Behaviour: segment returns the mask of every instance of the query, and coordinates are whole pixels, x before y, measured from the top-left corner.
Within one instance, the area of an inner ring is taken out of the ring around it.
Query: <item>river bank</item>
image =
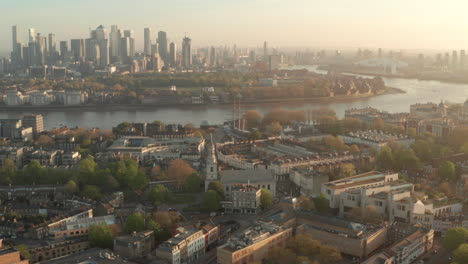
[[[8,112],[23,111],[49,112],[54,112],[58,110],[63,111],[112,111],[135,110],[147,110],[170,107],[171,108],[189,109],[198,108],[208,108],[214,106],[222,106],[231,107],[233,103],[219,104],[181,104],[174,103],[170,104],[106,104],[68,105],[26,105],[12,106],[0,105],[0,111]],[[268,105],[275,104],[279,105],[283,104],[302,103],[322,103],[326,104],[331,103],[349,102],[389,94],[393,94],[406,93],[402,89],[391,87],[385,87],[387,88],[379,93],[363,94],[347,96],[324,97],[302,98],[288,98],[274,99],[254,100],[250,101],[248,100],[241,102],[245,105]]]
[[[448,83],[461,84],[468,84],[468,78],[448,77],[427,77],[415,74],[409,75],[400,74],[396,74],[378,73],[369,71],[351,70],[348,69],[340,71],[345,74],[361,75],[375,77],[395,78],[406,79],[414,79],[422,81],[436,81]],[[331,68],[328,66],[322,65],[317,68],[318,70],[327,71]]]

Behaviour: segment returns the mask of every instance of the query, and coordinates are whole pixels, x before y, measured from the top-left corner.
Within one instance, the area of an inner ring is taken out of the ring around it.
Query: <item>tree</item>
[[[393,153],[390,147],[386,146],[385,146],[383,147],[382,147],[376,159],[377,165],[381,168],[385,170],[392,170],[394,167],[395,159],[393,155]]]
[[[428,141],[419,139],[420,140],[416,140],[416,141],[411,147],[414,151],[417,157],[423,161],[427,162],[431,160],[432,158],[432,149],[430,144]]]
[[[220,208],[220,199],[216,191],[212,190],[209,190],[203,194],[202,205],[202,209],[206,212],[211,212],[218,211]]]
[[[78,191],[78,187],[75,181],[74,180],[70,180],[66,183],[65,188],[66,189],[68,193],[76,193]]]
[[[261,189],[260,206],[262,210],[264,210],[271,207],[272,203],[273,203],[273,199],[272,194],[268,189],[263,188]]]
[[[169,178],[176,181],[179,186],[183,185],[188,177],[196,171],[185,161],[180,159],[175,159],[177,160],[172,160],[169,164],[169,165],[167,173]]]
[[[343,178],[350,177],[356,174],[355,168],[353,164],[351,163],[345,163],[340,166],[340,173]]]
[[[314,264],[318,263],[325,264],[333,264],[342,262],[342,257],[338,249],[325,245],[307,235],[302,234],[298,234],[289,240],[284,247],[279,247],[269,251],[266,263],[276,264],[291,263],[305,263]]]
[[[89,240],[92,247],[107,248],[111,249],[113,245],[113,237],[111,229],[108,225],[104,224],[100,225],[95,225],[91,226],[88,234],[89,236]]]
[[[19,251],[21,256],[25,259],[31,259],[31,254],[30,254],[28,246],[24,244],[20,244],[13,247],[15,248],[15,249]]]
[[[262,116],[258,111],[252,110],[246,111],[243,117],[246,121],[247,127],[250,128],[257,127],[261,124]]]
[[[459,264],[464,263],[468,263],[468,243],[463,243],[465,244],[461,244],[453,253],[453,260],[454,262]]]
[[[125,227],[126,232],[130,233],[133,232],[140,232],[145,230],[145,220],[144,216],[140,213],[137,212],[129,216],[127,219]]]
[[[92,199],[97,201],[101,199],[102,195],[98,186],[92,185],[86,185],[83,190],[82,192],[82,196]]]
[[[158,184],[150,191],[149,196],[149,198],[154,205],[159,205],[168,201],[170,194],[169,190],[164,186],[164,185]]]
[[[160,226],[169,230],[179,221],[179,217],[178,213],[174,212],[164,211],[157,211],[153,216],[154,221],[156,221]]]
[[[380,130],[380,131],[384,130],[385,124],[385,122],[380,118],[376,118],[374,122],[374,127],[376,130]]]
[[[88,184],[92,183],[94,174],[96,171],[97,165],[93,158],[94,157],[88,156],[80,161],[78,165],[79,178],[81,183],[84,184]]]
[[[300,197],[300,208],[304,211],[313,211],[315,210],[315,206],[313,202],[308,196],[302,195]]]
[[[468,229],[461,227],[456,227],[448,230],[444,239],[443,243],[444,247],[450,250],[453,250],[459,247],[461,244],[466,242],[468,238]]]
[[[258,140],[262,138],[262,134],[257,130],[254,131],[253,130],[250,134],[249,132],[248,139],[253,141]]]
[[[279,122],[278,121],[274,121],[269,125],[267,126],[266,130],[268,134],[276,136],[279,136],[283,130],[283,128]]]
[[[46,135],[40,135],[36,141],[35,140],[35,145],[39,147],[46,148],[51,147],[54,143],[53,139],[50,137]]]
[[[445,179],[451,181],[455,180],[456,176],[456,168],[454,163],[450,161],[447,160],[440,163],[439,168],[439,176],[443,179]]]
[[[412,149],[404,148],[399,148],[398,150],[394,150],[395,164],[395,168],[399,170],[401,170],[418,169],[421,165],[421,163],[418,157],[417,157]]]
[[[329,207],[329,203],[327,199],[324,194],[320,194],[319,196],[314,199],[314,203],[316,208],[319,212],[324,212],[328,211]]]
[[[208,186],[208,190],[212,190],[216,192],[221,199],[224,199],[224,188],[221,182],[219,181],[212,181],[214,182],[210,182]]]
[[[189,176],[187,178],[185,184],[185,186],[188,191],[193,193],[201,191],[200,190],[200,188],[202,181],[198,174],[197,172],[193,173]]]
[[[350,148],[350,152],[354,155],[356,155],[360,153],[360,148],[356,145],[351,145]]]
[[[14,162],[10,159],[5,159],[2,167],[0,170],[0,183],[3,184],[7,185],[13,183],[15,180],[16,176],[16,172],[17,168]]]
[[[383,220],[382,215],[378,212],[376,207],[372,205],[367,205],[364,211],[363,220],[366,222],[376,224],[381,224]]]

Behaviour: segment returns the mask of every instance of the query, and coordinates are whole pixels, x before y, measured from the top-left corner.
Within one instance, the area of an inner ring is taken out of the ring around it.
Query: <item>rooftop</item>
[[[246,183],[248,182],[253,183],[271,181],[275,181],[274,173],[269,170],[264,170],[258,169],[260,170],[225,170],[220,172],[221,180],[222,184],[239,183]]]
[[[253,244],[257,243],[279,232],[284,230],[282,227],[272,223],[261,222],[257,222],[252,226],[240,233],[232,236],[222,247],[224,249],[233,252],[249,246]]]
[[[95,248],[92,248],[79,253],[74,254],[64,257],[42,262],[40,263],[51,264],[122,264],[120,263],[130,264],[135,263],[128,260],[119,257],[114,255],[114,254],[111,250]]]
[[[375,182],[380,182],[385,181],[386,176],[391,175],[391,174],[374,171],[369,171],[371,172],[364,173],[354,176],[326,183],[325,184],[327,187],[335,189],[349,188],[350,187],[357,186],[365,184],[369,184]]]
[[[358,239],[364,239],[372,235],[383,227],[378,225],[364,224],[358,223],[345,220],[333,217],[320,215],[312,213],[300,212],[298,215],[299,220],[303,224],[308,228],[314,229],[326,232],[335,234],[339,236],[348,237]]]
[[[145,239],[153,235],[153,231],[142,231],[144,232],[134,233],[130,235],[122,236],[115,238],[116,241],[127,243],[132,243],[140,241]]]

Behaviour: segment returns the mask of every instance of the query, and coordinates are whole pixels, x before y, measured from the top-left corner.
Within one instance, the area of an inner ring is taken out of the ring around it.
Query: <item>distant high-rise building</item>
[[[256,55],[255,50],[251,50],[249,53],[249,59],[251,63],[255,63],[256,61]]]
[[[169,46],[169,62],[171,65],[175,65],[177,61],[177,51],[176,44],[173,42],[171,42]]]
[[[268,58],[269,53],[268,49],[268,45],[267,41],[264,41],[263,50],[264,54],[263,54],[265,58]]]
[[[50,55],[51,55],[57,51],[56,48],[56,38],[54,33],[49,33],[48,38],[48,50]]]
[[[154,44],[152,44],[151,47],[151,52],[150,50],[151,55],[158,54],[158,44],[156,43]]]
[[[107,38],[107,34],[106,29],[103,25],[99,25],[95,30],[90,31],[90,39],[86,39],[86,56],[87,60],[91,60],[102,67],[108,65],[110,61],[109,48],[109,42]]]
[[[382,57],[383,53],[382,55],[382,49],[380,48],[378,48],[378,57]]]
[[[212,66],[216,66],[217,62],[216,54],[216,50],[215,47],[212,46],[210,50],[210,65]]]
[[[129,39],[129,53],[130,51],[129,57],[133,57],[135,53],[135,43],[134,34],[133,30],[125,30],[124,33],[124,37]]]
[[[111,28],[110,36],[109,40],[110,40],[109,44],[110,48],[110,57],[114,58],[113,59],[119,56],[120,55],[119,48],[119,47],[121,40],[122,37],[121,32],[116,25],[112,25]]]
[[[457,51],[454,50],[452,53],[452,70],[453,72],[457,72],[459,67],[458,58]]]
[[[459,71],[463,73],[464,71],[465,73],[466,63],[466,55],[465,50],[461,50],[460,52],[460,56],[459,60],[460,62]]]
[[[122,37],[120,40],[119,47],[120,57],[127,59],[130,57],[131,57],[131,38],[129,37]]]
[[[183,40],[182,45],[182,67],[186,69],[191,67],[192,63],[191,44],[191,39],[187,37],[186,36]]]
[[[60,55],[62,58],[63,59],[66,55],[68,52],[68,42],[66,41],[60,41]]]
[[[51,65],[55,65],[58,57],[58,54],[56,44],[56,38],[54,33],[49,33],[48,38],[48,64]]]
[[[448,52],[446,54],[445,52],[444,59],[444,65],[448,68],[452,67],[450,65],[450,56]]]
[[[47,40],[46,42],[46,37],[42,36],[39,32],[36,37],[36,50],[37,48],[36,57],[36,65],[45,65],[46,59],[46,50],[47,52],[46,46]]]
[[[159,54],[163,61],[166,61],[168,57],[168,48],[167,33],[163,31],[159,31],[158,34],[158,40],[157,40],[159,47]]]
[[[99,41],[101,41],[105,39],[107,39],[107,32],[106,28],[102,25],[101,25],[97,27],[95,31],[95,39]]]
[[[29,35],[29,43],[37,41],[36,40],[36,32],[34,28],[30,28],[28,31]]]
[[[151,55],[151,29],[149,28],[145,28],[144,31],[144,54],[148,56]]]
[[[17,26],[15,25],[13,26],[12,27],[12,50],[14,54],[16,51],[18,40],[17,30]]]
[[[85,57],[86,51],[85,44],[85,40],[83,39],[72,39],[71,42],[71,51],[76,61],[77,60],[83,60]]]

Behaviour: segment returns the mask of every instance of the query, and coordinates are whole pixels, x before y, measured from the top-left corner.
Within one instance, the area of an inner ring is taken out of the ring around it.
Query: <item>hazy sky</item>
[[[36,31],[46,35],[50,32],[55,32],[58,40],[68,40],[72,38],[86,38],[90,29],[102,24],[108,28],[114,23],[123,29],[134,29],[137,41],[137,50],[141,50],[144,27],[167,31],[168,37],[179,45],[185,31],[192,38],[193,46],[226,44],[230,45],[235,43],[239,46],[261,46],[266,39],[271,47],[372,47],[414,49],[468,49],[468,1],[463,0],[280,0],[92,0],[0,0],[0,54],[11,50],[11,25],[18,24],[20,41],[27,42],[27,28],[34,27]]]

